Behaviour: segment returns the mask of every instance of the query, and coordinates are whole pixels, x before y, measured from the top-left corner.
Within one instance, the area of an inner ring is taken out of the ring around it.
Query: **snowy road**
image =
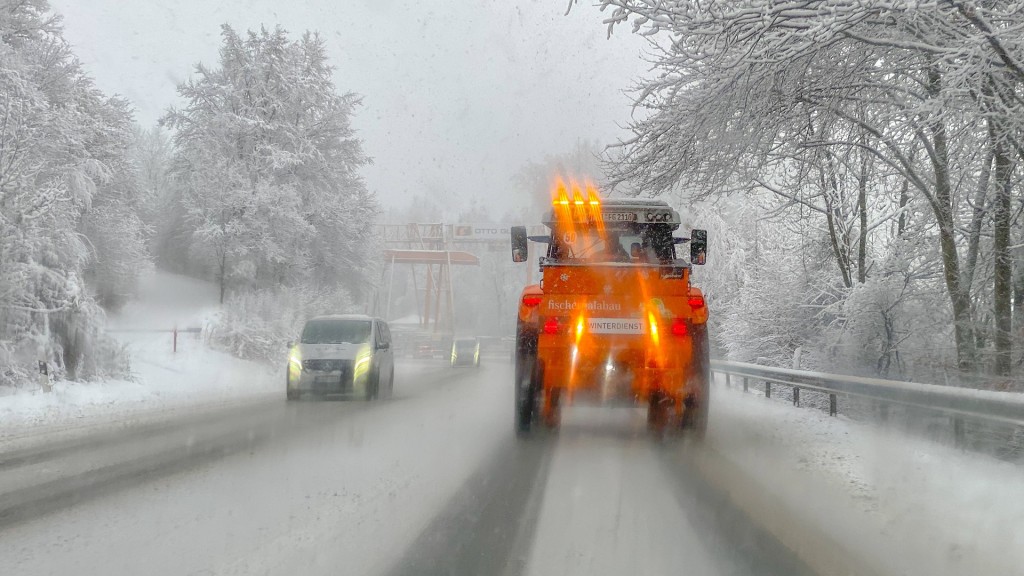
[[[561,431],[518,441],[512,436],[510,366],[497,361],[476,369],[449,370],[435,363],[400,363],[394,398],[378,402],[288,402],[258,395],[240,403],[83,430],[77,437],[63,432],[55,442],[32,435],[32,445],[13,443],[0,450],[0,574],[337,574],[401,576],[455,574],[555,576],[619,574],[1019,574],[1024,536],[1011,528],[1024,522],[1024,504],[1014,497],[1023,475],[1018,467],[809,409],[798,409],[716,385],[711,424],[705,443],[675,439],[660,444],[647,434],[642,410],[574,408],[566,412]]]
[[[563,574],[664,573],[686,569],[701,574],[798,574],[806,572],[791,553],[751,524],[699,474],[691,459],[700,449],[681,442],[657,445],[645,433],[642,415],[630,411],[570,410],[561,433],[517,443],[512,436],[508,365],[496,364],[475,371],[406,364],[399,375],[395,398],[375,404],[355,402],[259,402],[119,434],[68,440],[42,451],[9,452],[0,458],[0,574]]]

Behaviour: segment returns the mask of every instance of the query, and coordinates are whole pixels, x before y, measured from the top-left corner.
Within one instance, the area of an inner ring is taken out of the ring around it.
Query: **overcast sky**
[[[621,27],[608,39],[601,12],[584,1],[565,16],[567,0],[303,0],[139,0],[51,0],[55,10],[64,15],[66,36],[101,90],[126,96],[134,105],[139,123],[152,126],[168,106],[180,104],[174,86],[189,76],[196,62],[216,63],[221,23],[229,23],[238,30],[280,24],[297,38],[305,29],[318,30],[326,40],[339,91],[355,91],[365,98],[354,122],[375,164],[364,171],[367,182],[386,207],[400,205],[415,192],[427,192],[464,202],[476,196],[502,211],[518,201],[512,178],[524,163],[571,149],[578,139],[595,139],[607,144],[626,135],[620,127],[632,113],[624,89],[647,70],[641,57],[644,42]]]

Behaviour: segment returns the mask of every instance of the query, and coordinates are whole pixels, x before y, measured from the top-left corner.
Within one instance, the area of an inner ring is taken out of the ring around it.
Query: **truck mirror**
[[[525,262],[528,257],[528,243],[527,230],[525,226],[513,226],[511,229],[511,238],[512,256],[513,262]]]
[[[690,259],[692,265],[704,265],[706,260],[707,240],[707,230],[692,229],[690,240],[691,255]]]

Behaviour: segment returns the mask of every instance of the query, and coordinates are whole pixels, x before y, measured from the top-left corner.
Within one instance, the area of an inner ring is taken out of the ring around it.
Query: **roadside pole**
[[[39,376],[39,383],[44,393],[48,393],[52,391],[52,385],[50,381],[48,365],[45,360],[41,360],[38,362]]]

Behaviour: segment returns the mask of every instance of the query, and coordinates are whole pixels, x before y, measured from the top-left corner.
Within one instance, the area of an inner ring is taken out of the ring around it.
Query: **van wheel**
[[[379,370],[375,368],[368,377],[366,385],[365,398],[368,402],[377,399],[379,395],[379,389],[380,379]]]
[[[290,367],[286,367],[286,399],[289,401],[297,400],[301,397],[299,391],[291,387],[289,371]]]

